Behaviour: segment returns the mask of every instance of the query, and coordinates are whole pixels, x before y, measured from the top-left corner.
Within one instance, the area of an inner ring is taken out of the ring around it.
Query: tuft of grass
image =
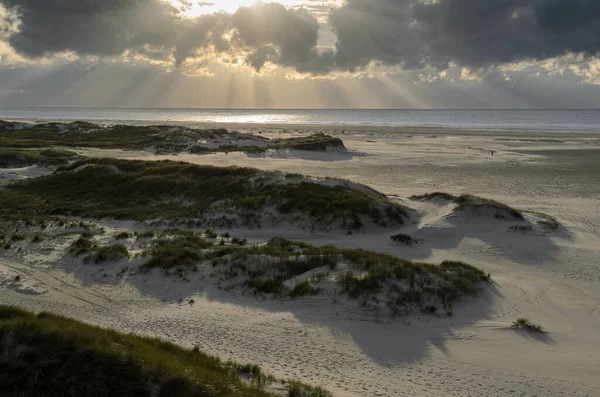
[[[133,237],[132,233],[128,232],[120,232],[122,233],[118,233],[114,238],[116,240],[122,240],[129,239]]]
[[[212,246],[212,244],[206,242],[200,237],[189,231],[190,234],[177,237],[173,239],[160,239],[154,242],[154,248],[147,253],[152,257],[142,265],[142,269],[149,269],[158,268],[166,270],[176,267],[188,267],[195,266],[203,257],[202,250]]]
[[[127,249],[124,245],[116,244],[112,245],[97,247],[93,247],[90,251],[89,255],[83,260],[86,262],[92,262],[98,264],[111,261],[115,261],[130,257]]]
[[[79,156],[74,152],[50,149],[42,150],[29,150],[7,149],[0,149],[0,168],[14,168],[25,167],[34,165],[47,166],[59,166],[67,164],[71,161],[73,161]],[[0,135],[2,134],[0,129]]]
[[[72,243],[69,249],[69,254],[73,256],[78,256],[89,253],[95,246],[88,238],[80,237],[79,239]]]
[[[295,286],[289,291],[288,295],[292,298],[296,298],[304,296],[310,296],[319,294],[321,290],[311,285],[309,281],[307,280],[295,284]]]
[[[400,243],[407,245],[412,245],[417,243],[417,240],[416,240],[410,236],[403,234],[399,233],[401,234],[394,235],[389,238],[395,242]]]
[[[142,397],[152,396],[255,397],[273,397],[267,387],[276,381],[273,377],[264,375],[258,366],[223,362],[218,358],[207,355],[196,348],[189,350],[159,339],[126,334],[89,325],[77,321],[47,313],[35,314],[8,306],[0,306],[0,368],[0,395],[28,397],[83,396],[121,396]],[[283,380],[288,396],[332,397],[323,389]],[[246,368],[253,376],[252,384],[245,383],[233,372],[231,368]],[[254,378],[261,380],[254,383]]]
[[[431,192],[433,193],[429,193],[418,195],[414,195],[408,198],[411,200],[420,201],[430,201],[435,199],[439,199],[449,201],[454,201],[457,197],[453,195],[448,193],[442,192]]]
[[[520,329],[524,329],[533,332],[541,332],[539,333],[545,332],[542,326],[538,324],[532,323],[529,319],[522,317],[515,320],[512,324],[513,328]]]
[[[23,234],[13,234],[10,239],[13,242],[18,242],[26,240],[26,236]]]
[[[288,393],[287,397],[333,397],[332,393],[326,390],[321,387],[302,384],[298,382],[290,382],[288,386]]]
[[[155,236],[155,232],[151,231],[145,231],[143,232],[137,233],[136,236],[138,239],[141,238],[154,238]]]

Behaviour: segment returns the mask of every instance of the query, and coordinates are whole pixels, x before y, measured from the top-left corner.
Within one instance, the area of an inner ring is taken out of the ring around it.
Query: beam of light
[[[341,0],[325,0],[318,2],[307,0],[265,0],[261,1],[257,0],[199,0],[193,1],[190,6],[186,1],[178,0],[164,0],[171,3],[185,15],[189,17],[196,17],[203,14],[209,14],[219,12],[235,13],[241,7],[248,7],[256,4],[265,3],[278,3],[288,7],[299,7],[306,6],[309,10],[317,6],[323,5],[332,7],[341,5]]]

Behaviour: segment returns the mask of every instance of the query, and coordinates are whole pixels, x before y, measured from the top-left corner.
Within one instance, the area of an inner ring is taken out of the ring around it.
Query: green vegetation
[[[309,223],[318,227],[330,227],[334,224],[349,230],[359,230],[366,219],[381,225],[402,224],[408,215],[407,209],[386,199],[381,195],[340,186],[333,187],[310,182],[292,183],[276,183],[282,175],[249,168],[200,166],[182,162],[162,161],[133,161],[110,159],[87,159],[62,167],[53,175],[22,181],[8,186],[8,190],[0,191],[0,214],[19,214],[25,216],[56,215],[71,215],[91,217],[143,220],[160,218],[164,220],[193,220],[227,226],[238,223],[249,226],[260,226],[263,210],[267,207],[274,207],[281,213],[300,220],[299,215],[308,217]],[[211,213],[220,215],[211,219]]]
[[[96,246],[91,249],[89,254],[84,260],[84,262],[92,262],[96,264],[124,259],[129,257],[128,251],[126,247],[117,243],[116,245],[100,246],[101,247]]]
[[[95,244],[90,240],[81,236],[79,239],[72,243],[69,249],[69,254],[72,256],[88,255],[84,258],[84,262],[92,262],[96,264],[128,258],[129,254],[127,248],[121,244],[103,246],[99,246]]]
[[[399,233],[401,234],[394,235],[389,238],[395,242],[407,245],[412,245],[417,243],[418,241],[413,238],[413,237],[403,234]]]
[[[505,219],[507,216],[514,219],[521,220],[525,219],[522,212],[507,205],[493,200],[466,194],[455,196],[449,193],[437,192],[427,194],[411,196],[410,200],[427,201],[435,199],[441,199],[453,202],[456,206],[455,210],[470,209],[474,210],[487,209],[497,210],[495,216],[501,219]]]
[[[126,232],[120,232],[115,236],[115,240],[122,240],[129,239],[133,237],[132,233]]]
[[[341,139],[330,136],[323,133],[317,133],[307,137],[303,137],[284,139],[279,139],[274,141],[274,144],[270,145],[269,148],[276,149],[292,149],[310,151],[325,151],[330,148],[345,148],[343,141]]]
[[[67,164],[71,161],[74,161],[78,156],[76,153],[68,151],[47,149],[45,150],[28,150],[6,149],[0,149],[0,168],[14,168],[25,167],[34,165],[47,166],[59,166]]]
[[[544,330],[542,326],[537,324],[532,323],[529,319],[521,317],[516,320],[512,323],[513,328],[519,329],[523,329],[534,332],[544,332]]]
[[[10,239],[13,242],[18,242],[26,240],[26,236],[23,234],[13,234]]]
[[[409,199],[419,201],[430,201],[436,199],[444,200],[449,201],[454,201],[457,197],[453,195],[448,193],[442,192],[431,192],[433,193],[428,193],[420,195],[414,195],[410,197],[409,198]]]
[[[320,289],[315,287],[307,280],[295,284],[289,293],[290,298],[295,298],[303,296],[316,295],[321,291]]]
[[[73,320],[47,313],[33,314],[10,306],[0,306],[0,391],[0,395],[27,397],[86,396],[92,397],[111,396],[149,397],[154,396],[250,397],[274,397],[267,389],[270,383],[276,382],[275,378],[263,374],[259,367],[222,361],[199,351],[199,349],[187,350],[168,342],[157,339],[127,334],[92,326]],[[331,393],[320,388],[283,380],[288,397],[332,397]],[[250,384],[243,382],[234,371],[247,373],[252,376]]]
[[[15,129],[13,124],[0,121],[0,140],[4,147],[19,148],[44,148],[57,146],[68,147],[91,147],[105,149],[118,149],[141,150],[152,147],[158,153],[178,153],[186,151],[196,154],[239,151],[248,152],[260,152],[270,149],[281,149],[285,148],[314,151],[324,151],[331,147],[345,148],[341,139],[320,133],[305,137],[271,140],[250,134],[230,132],[225,129],[212,129],[200,130],[174,126],[133,126],[119,125],[106,127],[84,122],[62,123],[49,123],[34,125],[28,125],[23,128]],[[202,143],[210,140],[228,142],[243,141],[256,141],[256,145],[240,146],[233,144],[223,144],[217,147],[210,147]],[[0,153],[0,165],[2,157]]]
[[[544,213],[531,211],[522,211],[525,213],[533,215],[536,218],[535,221],[537,224],[545,227],[551,230],[556,230],[560,228],[560,223],[557,219],[550,215]]]
[[[276,238],[266,244],[245,246],[212,244],[196,237],[176,238],[169,241],[157,240],[155,247],[143,254],[151,258],[141,267],[145,269],[158,268],[165,270],[176,269],[180,271],[194,270],[201,264],[211,264],[221,275],[221,280],[256,294],[296,297],[319,294],[322,289],[320,284],[326,282],[327,276],[319,275],[300,281],[288,288],[285,282],[315,269],[325,267],[334,272],[340,263],[348,264],[348,271],[339,274],[336,284],[351,298],[362,299],[383,293],[386,297],[385,303],[394,314],[406,313],[416,309],[425,310],[432,307],[445,309],[449,314],[453,303],[465,295],[474,293],[479,289],[481,282],[489,281],[489,275],[474,267],[460,262],[445,261],[438,265],[407,261],[387,255],[356,249],[342,249],[331,246],[317,247],[302,243]]]

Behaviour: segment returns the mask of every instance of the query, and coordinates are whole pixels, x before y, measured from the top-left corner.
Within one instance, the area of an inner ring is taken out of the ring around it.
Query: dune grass
[[[412,237],[401,233],[400,233],[390,237],[391,240],[397,243],[408,245],[412,245],[417,243],[419,242]]]
[[[456,204],[455,210],[472,209],[470,210],[491,209],[497,211],[495,216],[498,218],[504,218],[509,217],[518,220],[525,220],[523,212],[519,210],[497,201],[468,194],[457,196],[448,193],[440,192],[434,192],[420,195],[414,195],[410,197],[411,200],[422,201],[430,201],[436,199],[446,200]]]
[[[317,269],[325,268],[327,272],[336,271],[341,264],[345,264],[348,270],[339,276],[336,283],[350,298],[357,299],[384,294],[389,307],[393,312],[404,313],[433,306],[450,312],[453,303],[465,296],[477,292],[483,282],[489,281],[489,275],[470,265],[460,262],[445,261],[438,265],[404,260],[388,255],[357,249],[343,249],[332,246],[317,247],[303,243],[274,238],[266,244],[241,246],[230,244],[224,246],[210,243],[198,237],[186,240],[176,239],[166,243],[159,239],[153,248],[145,253],[149,258],[141,268],[146,269],[158,268],[167,271],[174,268],[182,270],[196,269],[201,265],[210,265],[221,272],[223,278],[239,285],[250,293],[294,298],[321,293],[323,277],[302,278],[297,282],[288,287],[287,281]]]
[[[545,332],[542,326],[538,324],[536,324],[532,322],[528,319],[523,317],[516,319],[512,324],[513,328],[520,329],[522,329],[533,332],[538,332],[542,333]]]
[[[341,186],[327,186],[317,183],[254,183],[258,179],[270,180],[275,174],[249,168],[200,166],[182,162],[162,161],[130,161],[105,158],[82,160],[61,168],[53,175],[17,182],[8,186],[8,190],[0,191],[0,214],[43,215],[70,215],[99,218],[108,217],[123,219],[143,220],[160,218],[169,220],[194,219],[202,220],[212,213],[224,213],[222,217],[213,221],[217,223],[237,222],[244,225],[259,226],[264,208],[274,208],[281,214],[305,216],[313,224],[327,225],[338,224],[349,231],[361,229],[365,218],[385,225],[402,224],[408,215],[408,209],[376,194]]]
[[[29,150],[7,149],[0,149],[0,168],[14,168],[25,167],[34,165],[47,166],[59,166],[67,164],[71,161],[73,161],[78,157],[77,153],[69,151],[49,149],[41,150]]]
[[[48,313],[35,314],[9,306],[0,306],[0,395],[27,397],[56,397],[79,396],[97,397],[112,396],[149,397],[153,396],[176,397],[200,396],[205,397],[274,397],[265,387],[276,379],[264,375],[258,366],[225,362],[201,352],[196,348],[189,350],[158,339],[138,336],[100,328]],[[332,397],[331,393],[320,388],[293,382],[284,381],[288,396],[319,397]],[[252,383],[245,383],[236,375],[236,371],[249,373],[252,377]]]
[[[278,149],[291,149],[309,151],[325,151],[331,148],[345,148],[344,144],[342,140],[323,133],[317,133],[310,136],[284,139],[278,139],[273,141],[274,143],[268,146],[269,148]]]
[[[269,149],[293,149],[311,151],[323,151],[333,147],[344,148],[344,144],[340,139],[322,133],[318,133],[307,137],[290,138],[273,140],[249,134],[230,132],[225,129],[206,129],[202,130],[173,126],[162,125],[140,126],[126,125],[102,126],[85,122],[31,124],[15,130],[12,124],[0,121],[0,140],[3,147],[20,148],[44,148],[57,146],[66,147],[91,147],[105,149],[117,149],[140,150],[152,148],[158,153],[178,153],[187,151],[199,154],[215,152],[230,152],[234,151],[259,152]],[[199,143],[207,140],[221,140],[232,143],[217,146],[209,146]],[[240,139],[244,140],[246,145],[238,145],[234,142]],[[254,146],[250,141],[257,141]]]

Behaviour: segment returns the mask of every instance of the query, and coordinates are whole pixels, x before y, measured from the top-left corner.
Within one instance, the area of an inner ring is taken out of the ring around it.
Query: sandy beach
[[[374,128],[311,126],[267,126],[231,125],[232,129],[246,131],[270,138],[324,132],[341,138],[348,150],[319,153],[290,150],[274,150],[256,154],[238,152],[203,154],[156,155],[150,152],[77,148],[82,156],[153,160],[168,159],[213,166],[246,166],[271,171],[281,171],[323,178],[341,178],[369,186],[418,211],[411,221],[394,231],[413,235],[423,243],[403,247],[389,241],[390,231],[367,230],[350,235],[342,231],[308,233],[289,224],[250,230],[239,228],[223,230],[257,243],[277,236],[313,244],[366,249],[416,261],[460,260],[470,263],[491,274],[492,284],[455,306],[453,317],[434,317],[416,313],[398,319],[363,311],[346,301],[333,302],[328,297],[268,300],[216,288],[201,277],[186,283],[152,273],[107,280],[102,275],[120,270],[124,263],[89,266],[62,257],[68,240],[51,241],[35,249],[26,244],[20,253],[0,254],[0,302],[37,311],[47,310],[98,325],[164,338],[187,347],[196,346],[210,354],[259,364],[269,373],[326,387],[339,397],[386,396],[600,396],[600,244],[600,133],[501,130],[467,130],[424,128]],[[408,200],[411,195],[437,191],[486,197],[520,209],[550,214],[562,224],[558,230],[513,231],[509,221],[455,215],[449,204]],[[15,180],[44,174],[38,167],[0,170],[0,180]],[[538,334],[512,329],[512,321],[522,316],[542,325],[547,332]],[[112,234],[136,228],[134,221],[96,221]],[[12,282],[18,274],[22,279],[18,285]]]

